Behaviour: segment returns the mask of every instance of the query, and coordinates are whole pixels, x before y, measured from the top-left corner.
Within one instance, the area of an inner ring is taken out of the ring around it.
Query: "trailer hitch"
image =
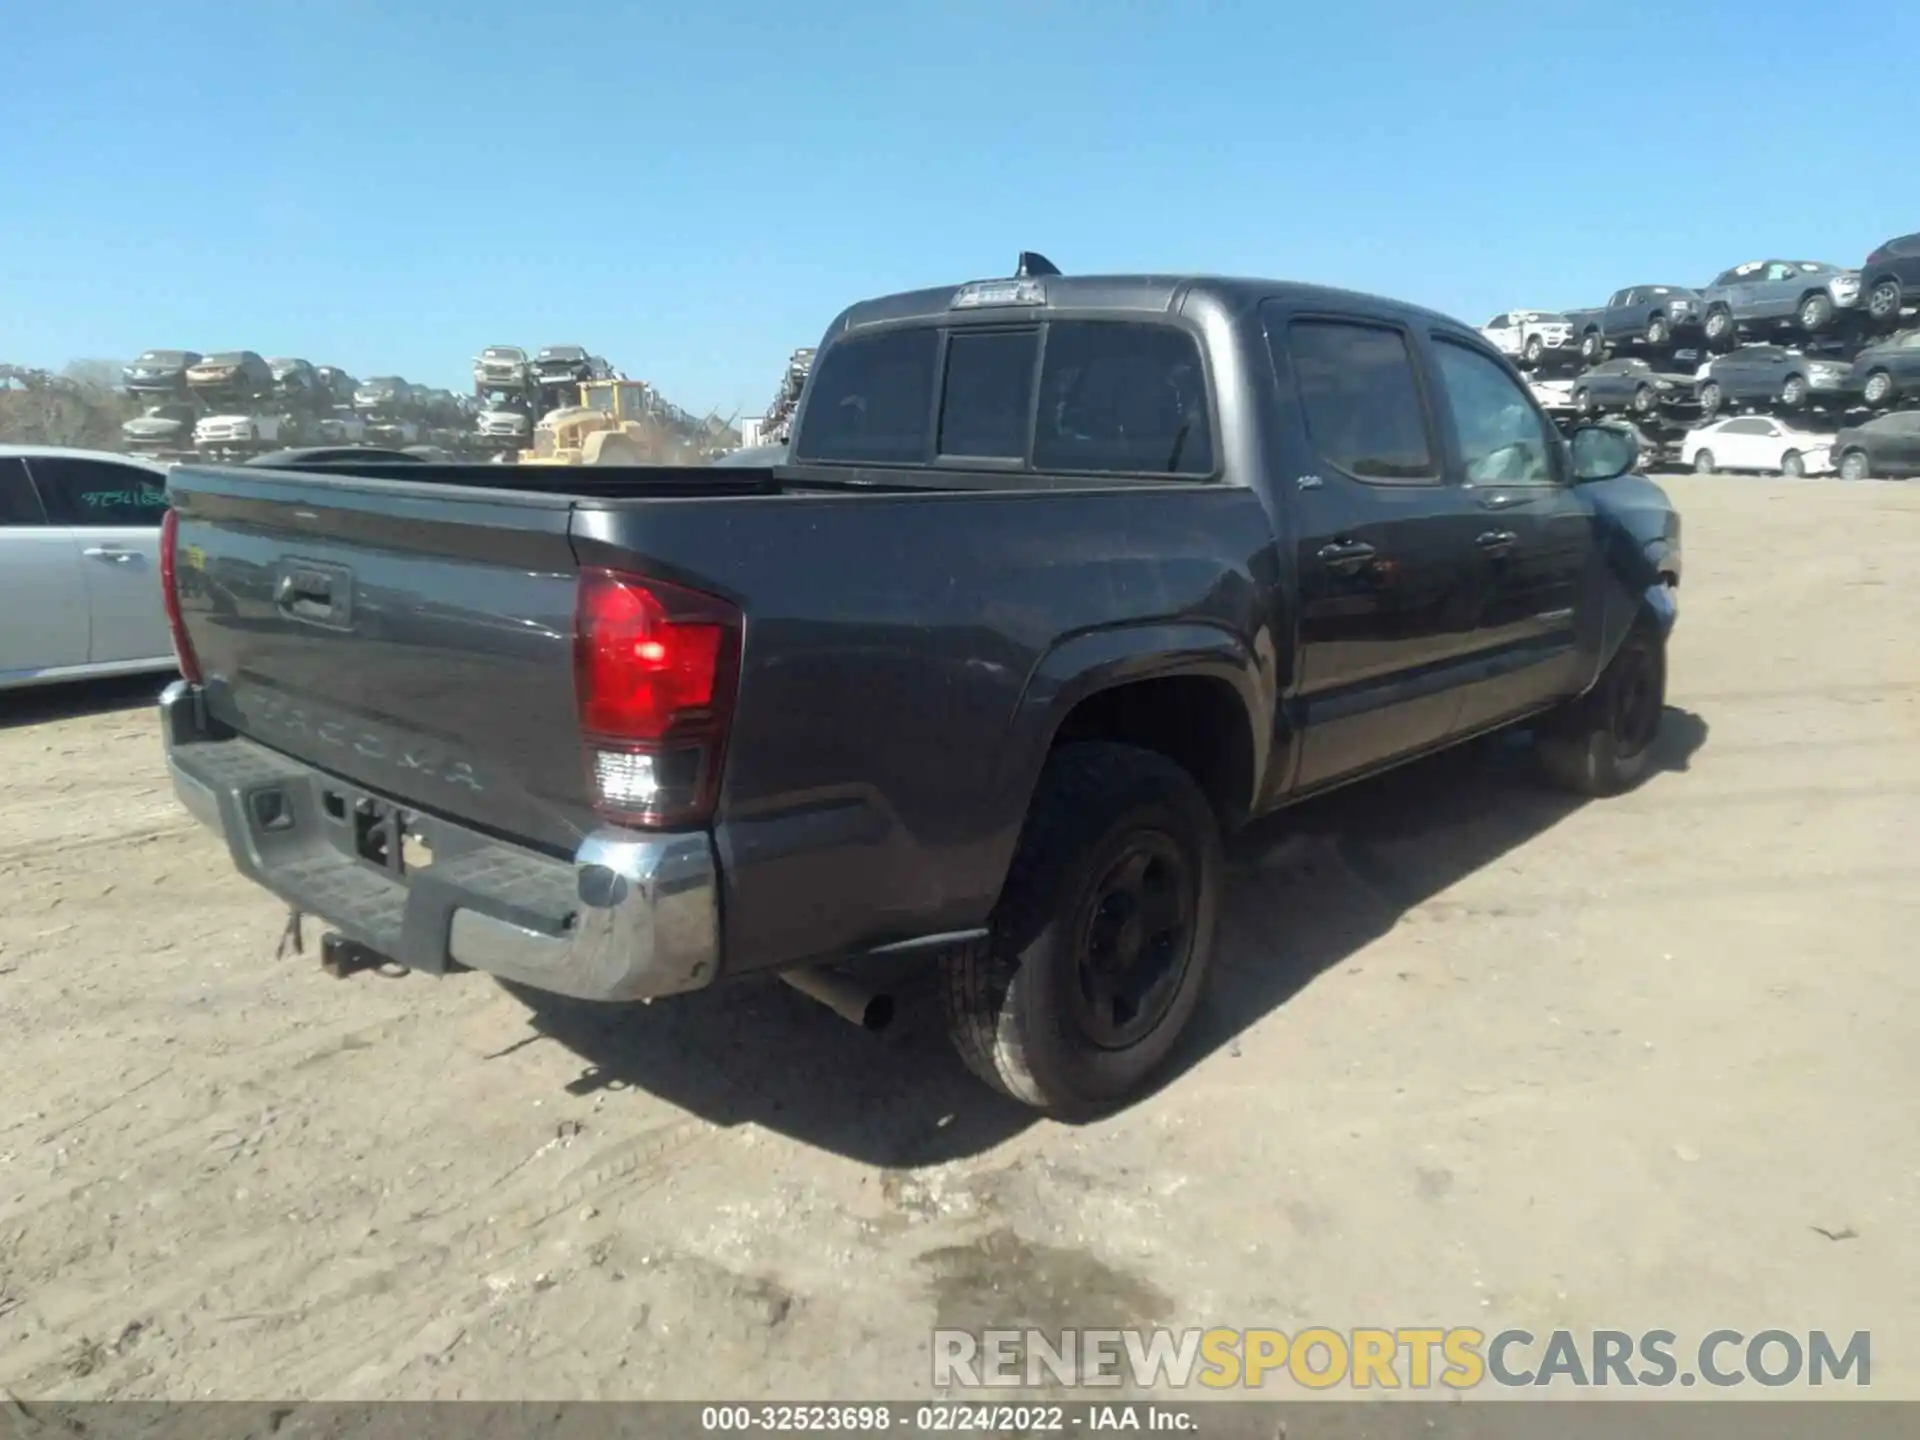
[[[366,970],[379,970],[392,963],[388,958],[335,932],[329,932],[321,937],[321,966],[324,972],[337,979],[344,979]]]

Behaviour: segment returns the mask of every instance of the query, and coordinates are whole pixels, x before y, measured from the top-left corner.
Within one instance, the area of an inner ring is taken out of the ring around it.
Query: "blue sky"
[[[681,4],[372,0],[14,0],[0,40],[0,360],[49,365],[158,347],[252,348],[465,389],[471,354],[486,343],[583,343],[690,409],[757,410],[770,396],[787,357],[856,297],[1006,273],[1020,248],[1039,249],[1068,271],[1201,270],[1316,280],[1394,294],[1479,322],[1505,306],[1591,304],[1624,283],[1701,283],[1732,262],[1772,254],[1858,264],[1874,243],[1920,227],[1920,88],[1892,79],[1920,48],[1920,6],[1880,5],[1871,14],[1766,0],[1558,3],[1095,4],[712,0]]]

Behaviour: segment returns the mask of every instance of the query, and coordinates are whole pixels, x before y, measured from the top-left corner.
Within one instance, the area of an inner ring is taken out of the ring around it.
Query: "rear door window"
[[[85,527],[158,527],[167,507],[164,476],[141,468],[85,458],[33,458],[30,469],[54,523]]]
[[[810,380],[811,394],[794,452],[799,460],[878,465],[915,463],[926,459],[940,333],[929,326],[851,338],[828,347]]]
[[[0,526],[38,526],[46,523],[46,518],[24,463],[19,457],[0,457]]]
[[[1301,319],[1285,327],[1285,356],[1275,355],[1277,371],[1294,375],[1310,440],[1320,456],[1354,478],[1379,483],[1440,483],[1428,419],[1406,337],[1397,329],[1361,321]],[[1275,347],[1279,339],[1270,329],[1269,344]]]
[[[943,456],[1018,459],[1025,457],[1039,340],[1037,328],[1016,331],[955,331],[949,338],[937,452]]]
[[[1204,369],[1196,340],[1172,325],[1129,321],[1057,321],[1048,326],[1033,452],[1033,466],[1040,471],[1199,476],[1212,474],[1215,464]]]

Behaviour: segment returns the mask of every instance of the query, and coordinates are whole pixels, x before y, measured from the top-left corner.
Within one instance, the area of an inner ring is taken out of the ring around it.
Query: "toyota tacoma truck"
[[[872,955],[936,965],[950,1033],[966,1065],[999,1090],[1061,1116],[1094,1114],[1135,1096],[1167,1062],[1202,995],[1226,882],[1222,836],[1276,808],[1505,726],[1532,724],[1547,771],[1588,795],[1624,790],[1647,774],[1659,731],[1680,558],[1679,520],[1623,430],[1588,425],[1563,438],[1507,361],[1469,326],[1404,303],[1293,283],[1158,275],[1075,277],[1026,255],[1015,276],[871,299],[843,311],[822,339],[784,463],[770,467],[581,467],[539,483],[508,466],[175,467],[164,529],[164,590],[181,672],[159,707],[173,786],[189,811],[222,835],[237,869],[327,928],[334,960],[493,974],[517,988],[626,1003],[772,974],[873,1025],[881,1009],[852,977]]]

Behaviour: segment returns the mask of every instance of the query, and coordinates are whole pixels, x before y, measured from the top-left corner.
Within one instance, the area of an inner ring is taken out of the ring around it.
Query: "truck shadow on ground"
[[[898,1015],[890,1029],[870,1036],[778,982],[747,983],[640,1007],[613,1009],[523,992],[536,1031],[579,1056],[585,1067],[567,1089],[576,1093],[638,1089],[726,1127],[749,1122],[859,1162],[895,1168],[931,1165],[984,1152],[1036,1122],[1036,1114],[987,1090],[962,1068],[945,1039],[931,965],[890,969]],[[1502,738],[1453,750],[1302,805],[1252,827],[1230,846],[1230,875],[1211,995],[1164,1083],[1234,1039],[1309,983],[1394,927],[1405,913],[1537,836],[1586,803],[1540,783],[1525,739]],[[1707,737],[1707,724],[1688,711],[1669,708],[1655,760],[1656,771],[1684,771]]]
[[[160,693],[178,674],[160,672],[107,679],[61,682],[10,691],[0,691],[0,731],[121,711],[149,710],[157,704]]]

